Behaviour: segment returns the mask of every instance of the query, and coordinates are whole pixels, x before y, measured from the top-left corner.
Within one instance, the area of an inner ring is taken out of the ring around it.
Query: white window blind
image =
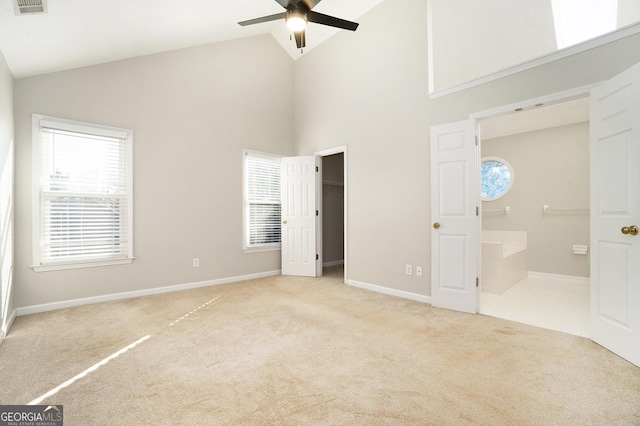
[[[37,223],[38,250],[35,254],[34,267],[51,265],[80,264],[126,260],[132,258],[131,177],[131,132],[47,118],[33,118],[38,121],[39,145],[39,175]]]
[[[246,203],[245,214],[245,247],[249,248],[254,247],[279,245],[281,240],[280,165],[280,158],[276,156],[249,151],[245,151],[245,177],[246,181],[245,192]]]

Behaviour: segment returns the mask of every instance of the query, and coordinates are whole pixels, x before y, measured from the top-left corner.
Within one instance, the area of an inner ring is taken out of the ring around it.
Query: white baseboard
[[[281,270],[265,272],[206,281],[175,285],[142,290],[91,297],[51,303],[30,306],[17,308],[17,315],[19,316],[67,308],[77,306],[104,302],[159,294],[224,284],[266,277],[270,276],[281,275]]]
[[[547,278],[556,279],[568,280],[584,282],[586,284],[590,284],[590,278],[588,277],[572,276],[556,274],[538,272],[532,271],[528,271],[528,276],[531,277]]]
[[[394,296],[412,300],[426,303],[431,304],[431,297],[409,292],[398,290],[376,285],[360,282],[352,280],[347,280],[346,284],[356,287],[376,292]]]
[[[333,266],[344,265],[344,260],[339,260],[335,261],[325,262],[323,264],[323,267],[329,267]]]

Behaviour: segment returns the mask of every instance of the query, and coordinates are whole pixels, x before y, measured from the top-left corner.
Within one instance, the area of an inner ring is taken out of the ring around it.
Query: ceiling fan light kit
[[[286,9],[285,13],[276,14],[239,22],[238,24],[242,26],[250,25],[272,21],[280,19],[284,19],[288,28],[294,33],[297,48],[302,49],[306,46],[305,32],[307,24],[310,22],[333,27],[352,31],[356,30],[359,24],[312,11],[312,9],[322,0],[276,0],[276,2]]]
[[[302,31],[306,29],[307,19],[306,14],[296,10],[288,10],[286,14],[286,23],[288,28],[293,32],[298,32]]]

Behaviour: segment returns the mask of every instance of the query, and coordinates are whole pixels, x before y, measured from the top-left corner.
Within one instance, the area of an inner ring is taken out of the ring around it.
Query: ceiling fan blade
[[[287,13],[278,13],[280,14],[276,14],[253,19],[244,21],[238,22],[239,25],[244,26],[250,25],[267,22],[285,18],[286,14]]]
[[[343,29],[354,31],[356,30],[359,24],[354,22],[349,21],[323,14],[311,11],[307,12],[307,18],[308,22],[311,22]]]
[[[284,8],[287,8],[289,4],[289,1],[287,0],[274,0]]]
[[[297,49],[301,49],[305,47],[306,43],[305,31],[303,30],[299,32],[294,32],[294,36],[296,41]]]

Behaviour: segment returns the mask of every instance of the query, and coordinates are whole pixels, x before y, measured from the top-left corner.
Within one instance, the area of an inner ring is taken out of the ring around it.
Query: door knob
[[[630,228],[626,226],[625,226],[621,228],[621,232],[626,235],[630,233]]]
[[[440,223],[436,222],[433,224],[433,228],[435,229],[439,229],[440,227]]]
[[[634,236],[638,234],[638,226],[633,225],[629,227],[630,231],[629,233]]]
[[[283,220],[282,222],[283,224],[287,224],[287,220]]]

